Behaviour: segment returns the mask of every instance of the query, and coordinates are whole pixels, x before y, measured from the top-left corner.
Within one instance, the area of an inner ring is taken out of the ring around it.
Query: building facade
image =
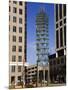
[[[40,80],[45,82],[45,66],[47,67],[48,64],[48,49],[49,49],[48,46],[49,46],[49,42],[48,41],[49,41],[49,37],[48,37],[48,15],[46,13],[44,9],[40,9],[40,11],[38,13],[36,17],[36,51],[37,51],[37,54],[36,55],[37,55],[37,86],[38,86],[38,84],[40,81],[39,81],[39,65],[40,67],[43,68],[43,73],[42,76],[41,76],[42,78]],[[44,67],[44,68],[43,67]]]
[[[51,54],[53,55],[49,55],[49,64],[50,70],[49,68],[50,72],[50,81],[53,83],[65,83],[66,81],[66,56],[57,57],[56,59],[56,54]]]
[[[9,85],[17,85],[19,81],[20,82],[21,82],[23,74],[23,69],[24,71],[23,66],[26,61],[26,18],[27,20],[26,16],[26,12],[25,14],[26,10],[26,3],[22,1],[16,1],[10,0],[9,3]]]
[[[64,4],[55,4],[54,7],[55,21],[55,37],[56,35],[55,40],[56,50],[56,54],[53,54],[49,56],[49,62],[50,72],[50,76],[51,82],[56,83],[54,82],[61,83],[65,83],[66,81],[66,5]]]
[[[27,69],[26,78],[26,84],[33,84],[34,81],[36,85],[37,75],[37,65],[30,65],[25,69]]]
[[[58,71],[60,72],[58,76],[56,77],[59,77],[60,81],[59,79],[59,82],[63,81],[61,82],[66,82],[66,4],[56,4],[55,7],[55,20],[56,28],[55,26],[56,34],[56,58],[60,59],[59,60],[60,65],[58,67]]]
[[[43,86],[43,85],[42,81],[44,76],[43,69],[43,67],[39,66],[38,73],[37,72],[37,65],[36,64],[34,65],[29,65],[26,69],[26,85],[33,85],[35,88],[37,85],[37,75],[39,72],[39,85],[37,86]],[[48,66],[46,67],[44,67],[45,71],[45,78],[47,81],[48,77]]]
[[[49,41],[48,34],[48,17],[44,10],[42,8],[37,15],[36,18],[36,43],[37,57],[37,61],[42,61],[43,63],[43,61],[47,62],[48,58],[48,46],[49,42],[47,41]]]
[[[63,56],[61,55],[66,55],[66,5],[64,4],[56,4],[55,7],[55,11],[54,9],[55,15],[55,23],[56,37],[56,57]]]

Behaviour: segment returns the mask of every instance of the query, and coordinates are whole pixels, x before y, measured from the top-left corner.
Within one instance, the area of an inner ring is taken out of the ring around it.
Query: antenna
[[[45,7],[40,7],[39,10],[39,12],[42,12],[40,13],[45,12]]]

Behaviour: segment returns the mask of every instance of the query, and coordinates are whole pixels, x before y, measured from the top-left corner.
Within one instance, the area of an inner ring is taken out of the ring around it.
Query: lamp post
[[[48,86],[50,82],[50,74],[49,65],[49,61],[48,64]]]
[[[36,80],[37,78],[36,83],[36,88],[38,85],[38,60],[37,62],[37,71]]]
[[[29,66],[30,65],[26,62],[24,64],[23,62],[23,67],[22,71],[23,69],[22,76],[22,81],[21,79],[22,83],[22,86],[24,89],[25,85],[25,67]]]
[[[43,61],[42,63],[42,70],[43,68],[42,72],[43,70],[43,75],[42,82],[43,84],[41,85],[45,86],[45,66]]]
[[[38,87],[39,78],[39,74],[38,67],[39,60],[37,60],[37,77],[36,86]]]

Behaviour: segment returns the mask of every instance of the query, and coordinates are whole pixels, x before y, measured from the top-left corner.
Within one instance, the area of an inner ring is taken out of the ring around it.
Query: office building
[[[49,62],[50,72],[50,76],[51,82],[56,83],[54,82],[61,83],[65,83],[66,81],[66,5],[64,4],[55,4],[54,7],[55,21],[55,36],[56,34],[55,40],[56,50],[56,54],[53,54],[49,56]]]
[[[54,9],[55,15],[55,23],[56,37],[56,57],[63,56],[61,55],[66,55],[66,5],[64,4],[56,4],[55,7],[55,11]]]
[[[27,20],[26,15],[26,11],[27,7],[26,9],[26,3],[22,1],[16,1],[10,0],[9,3],[9,85],[16,85],[20,82],[21,82],[23,75],[24,70],[23,66],[26,61],[26,18]]]
[[[66,82],[66,4],[56,4],[55,7],[55,22],[56,26],[55,24],[56,28],[55,26],[56,34],[56,57],[58,57],[60,65],[58,66],[58,70],[61,74],[56,77],[60,76],[58,77],[63,79],[63,82]],[[62,64],[63,64],[63,65],[62,66]]]
[[[44,67],[43,72],[44,74],[41,80],[42,81],[46,82],[45,81],[45,65],[47,68],[48,62],[48,48],[49,44],[48,40],[49,42],[48,33],[48,15],[46,14],[44,9],[39,9],[41,10],[37,13],[36,18],[36,47],[37,55],[36,53],[37,57],[37,83],[39,83],[39,67],[38,66]]]

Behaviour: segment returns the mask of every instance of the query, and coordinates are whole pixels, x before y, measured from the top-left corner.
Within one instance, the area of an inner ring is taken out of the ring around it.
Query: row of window
[[[16,66],[11,66],[11,72],[15,72]],[[17,68],[18,72],[21,72],[22,66],[18,66],[18,70]]]
[[[29,73],[36,73],[38,71],[36,70],[32,71],[27,72]]]
[[[15,76],[11,76],[11,83],[13,83],[14,82],[15,84]],[[21,81],[21,77],[23,76],[18,76],[17,79],[19,81]]]
[[[59,22],[60,26],[62,26],[62,21]],[[66,18],[65,18],[63,23],[65,24],[66,22]],[[57,29],[59,26],[57,22],[56,27]]]
[[[19,1],[19,5],[22,5],[24,3],[21,1]],[[13,1],[13,4],[17,4],[17,1]],[[11,1],[12,0],[9,0],[9,4]]]
[[[16,26],[13,26],[13,32],[16,32],[16,28],[17,30]],[[22,27],[19,27],[19,33],[22,33]],[[10,30],[10,25],[9,27],[9,32]]]
[[[37,68],[37,66],[30,68],[27,69],[30,70]]]
[[[21,1],[19,1],[19,5],[22,5],[23,2]],[[13,4],[17,4],[17,1],[13,1]],[[11,1],[12,0],[9,0],[9,4]]]
[[[58,21],[59,20],[59,18],[62,19],[62,14],[63,16],[66,16],[66,5],[65,4],[63,5],[62,4],[56,4],[56,21]],[[58,12],[58,11],[60,11]],[[63,10],[63,11],[62,10]],[[62,13],[63,13],[63,14]]]
[[[15,16],[13,16],[13,22],[16,22],[17,21]],[[22,18],[19,18],[19,23],[22,24]]]
[[[12,38],[13,42],[16,42],[16,36],[13,36],[13,40]],[[20,36],[19,38],[19,42],[22,42],[22,37]]]
[[[22,5],[24,3],[21,1],[19,1],[19,5]],[[13,1],[13,4],[17,4],[17,1]]]
[[[16,23],[17,21],[17,20],[16,16],[13,16],[13,22]],[[19,18],[19,24],[22,24],[22,18]],[[9,17],[9,22],[10,20],[10,15]]]
[[[12,62],[16,62],[16,55],[12,55]],[[18,56],[18,62],[22,62],[22,56]]]
[[[52,61],[51,59],[50,64],[51,65],[54,64],[52,65],[60,64],[64,64],[65,63],[65,59],[63,58],[55,60]]]
[[[12,46],[12,51],[15,52],[16,52],[16,46],[14,46],[16,45]],[[21,52],[22,52],[22,46],[19,46],[19,47],[18,51]]]
[[[15,7],[13,7],[13,13],[17,13],[17,8]],[[23,11],[20,7],[19,10],[19,14],[22,15]],[[9,5],[9,12],[11,12],[11,7]]]
[[[66,44],[66,26],[64,26],[64,34],[63,32],[63,28],[60,28],[60,32],[59,31],[58,29],[56,32],[56,48],[59,48],[59,44],[60,44],[60,47],[64,46],[63,45],[63,41],[65,46]],[[63,33],[64,35],[64,40],[63,37]],[[59,42],[59,38],[60,38],[60,41],[61,42]],[[60,33],[60,35],[60,37],[59,36]]]

